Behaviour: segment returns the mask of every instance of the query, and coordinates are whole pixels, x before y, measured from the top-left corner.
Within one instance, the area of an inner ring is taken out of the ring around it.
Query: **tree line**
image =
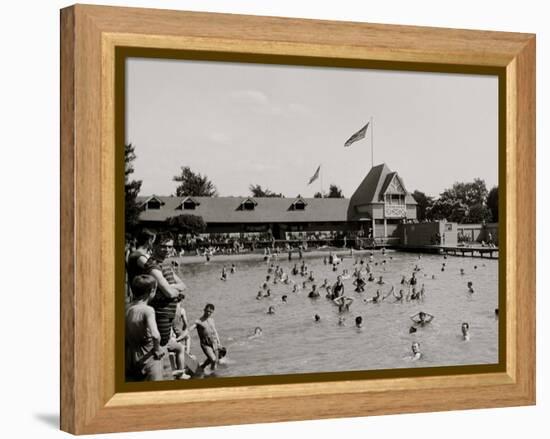
[[[411,194],[417,203],[418,220],[440,220],[444,219],[452,222],[463,223],[471,223],[498,222],[498,187],[496,186],[489,191],[484,180],[477,178],[472,182],[455,182],[452,187],[445,190],[441,193],[437,199],[431,197],[420,191],[416,190]]]

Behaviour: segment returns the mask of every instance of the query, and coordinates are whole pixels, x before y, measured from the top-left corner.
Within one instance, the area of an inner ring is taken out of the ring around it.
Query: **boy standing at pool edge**
[[[200,366],[204,370],[209,364],[212,371],[216,369],[219,359],[219,349],[221,345],[218,333],[215,327],[214,319],[211,317],[216,307],[212,304],[209,303],[205,306],[203,314],[199,319],[195,321],[194,327],[196,327],[202,349],[207,358]]]
[[[132,290],[135,299],[128,305],[125,315],[125,332],[126,372],[128,378],[151,381],[159,381],[163,379],[163,372],[161,360],[165,353],[160,344],[161,337],[155,319],[155,311],[148,303],[155,295],[157,287],[157,281],[150,275],[138,275],[133,279]]]

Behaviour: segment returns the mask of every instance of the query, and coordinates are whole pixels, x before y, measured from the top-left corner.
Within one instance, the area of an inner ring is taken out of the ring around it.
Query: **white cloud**
[[[230,97],[239,103],[248,104],[252,104],[262,106],[269,104],[269,100],[268,96],[264,93],[260,91],[256,90],[249,89],[247,90],[237,90],[230,92]]]

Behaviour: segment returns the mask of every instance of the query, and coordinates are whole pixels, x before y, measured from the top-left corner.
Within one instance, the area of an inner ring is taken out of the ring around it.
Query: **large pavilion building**
[[[300,196],[293,198],[217,197],[193,197],[159,196],[137,197],[143,209],[138,220],[144,226],[159,230],[164,227],[168,218],[184,214],[201,216],[207,225],[206,234],[226,234],[244,237],[268,233],[276,239],[288,239],[301,238],[310,233],[344,232],[377,238],[387,238],[397,236],[398,224],[408,220],[416,220],[417,216],[416,202],[406,189],[402,178],[385,164],[381,164],[372,168],[350,198],[304,198]]]

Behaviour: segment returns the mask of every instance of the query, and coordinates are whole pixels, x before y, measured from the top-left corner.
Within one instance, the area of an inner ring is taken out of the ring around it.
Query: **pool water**
[[[217,371],[216,376],[246,376],[460,365],[498,364],[498,322],[494,312],[498,305],[498,260],[426,255],[388,251],[385,256],[380,252],[374,252],[373,272],[377,280],[380,275],[384,276],[385,285],[368,282],[364,293],[354,293],[353,277],[344,281],[346,295],[355,298],[348,313],[339,314],[337,307],[322,294],[316,301],[307,297],[312,282],[307,282],[307,289],[292,294],[292,285],[270,283],[271,297],[257,300],[256,295],[266,277],[268,265],[265,261],[235,261],[237,273],[229,274],[230,262],[186,263],[179,266],[179,273],[188,287],[184,304],[190,324],[199,318],[206,303],[213,303],[216,308],[213,316],[223,345],[228,349],[227,363]],[[378,288],[384,296],[393,284],[399,291],[402,274],[408,279],[417,263],[421,270],[417,275],[419,289],[424,283],[426,292],[423,301],[398,302],[391,296],[380,304],[365,303],[364,299],[372,297]],[[335,272],[323,262],[323,257],[304,257],[309,269],[313,271],[318,286],[327,278],[331,286],[345,267],[353,274],[356,257],[346,257]],[[410,335],[409,328],[414,324],[408,317],[421,311],[434,315],[433,321]],[[282,266],[291,279],[301,285],[306,277],[290,275],[293,264],[301,261],[280,259],[270,262]],[[205,358],[200,348],[197,333],[193,331],[191,352],[202,362]],[[422,358],[418,361],[411,361],[411,343],[419,341]],[[462,340],[461,322],[469,322],[471,338],[468,342]],[[363,329],[355,329],[355,316],[363,316]],[[250,338],[256,326],[262,327],[262,337]],[[222,268],[225,264],[228,275],[227,282],[220,279]],[[474,294],[468,292],[467,281],[473,281]],[[275,314],[266,314],[269,306],[274,306]],[[339,316],[345,317],[344,326],[338,325]],[[286,305],[280,298],[285,294],[289,297]],[[315,313],[322,317],[318,323],[314,318]],[[444,262],[446,270],[440,271]]]

